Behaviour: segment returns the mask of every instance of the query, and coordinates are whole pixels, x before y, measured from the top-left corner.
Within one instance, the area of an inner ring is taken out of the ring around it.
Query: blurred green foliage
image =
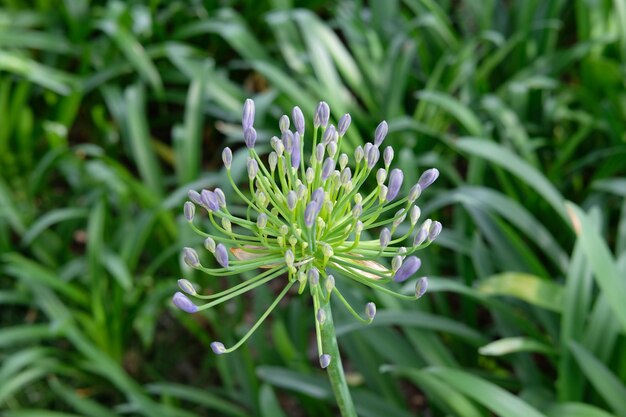
[[[409,186],[425,168],[436,166],[443,174],[434,191],[422,197],[422,215],[432,215],[445,225],[439,242],[421,255],[432,286],[426,301],[411,305],[376,295],[380,313],[373,324],[365,328],[340,315],[336,321],[358,412],[364,417],[422,415],[472,417],[591,417],[626,416],[626,309],[626,145],[626,5],[621,1],[388,0],[384,1],[175,1],[4,0],[0,13],[0,404],[4,416],[232,416],[335,415],[332,396],[324,375],[311,361],[311,306],[294,297],[253,340],[236,353],[218,358],[209,352],[212,339],[233,340],[271,299],[274,288],[262,288],[255,296],[197,316],[182,315],[168,303],[178,277],[194,275],[179,260],[180,247],[199,243],[185,230],[181,209],[188,188],[228,187],[218,156],[226,142],[237,148],[243,139],[238,123],[244,98],[255,97],[261,150],[278,127],[267,124],[297,104],[310,116],[318,100],[330,103],[333,119],[349,111],[354,121],[348,138],[353,147],[369,139],[378,121],[386,118]],[[351,300],[364,302],[375,296],[357,286],[346,290]],[[224,285],[204,277],[194,278],[210,291]],[[243,154],[235,152],[235,163],[242,167]]]

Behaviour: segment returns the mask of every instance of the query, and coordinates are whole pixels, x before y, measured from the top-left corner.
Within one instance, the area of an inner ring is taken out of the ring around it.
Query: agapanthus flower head
[[[308,289],[314,306],[320,365],[324,368],[331,365],[332,357],[322,349],[320,332],[329,319],[324,307],[334,296],[361,322],[370,323],[376,315],[376,306],[372,301],[366,304],[363,315],[356,312],[341,293],[348,279],[402,299],[415,300],[423,295],[427,287],[427,278],[417,279],[414,295],[397,294],[385,284],[409,280],[420,269],[421,261],[414,253],[430,244],[441,233],[441,223],[428,219],[417,225],[421,212],[415,202],[424,190],[434,182],[440,173],[434,168],[425,171],[406,196],[400,196],[405,174],[400,168],[391,168],[394,152],[391,146],[384,148],[382,165],[380,146],[388,134],[387,122],[381,122],[376,129],[373,142],[355,148],[352,165],[347,153],[341,152],[342,141],[351,123],[350,115],[346,114],[338,120],[336,127],[330,123],[330,108],[324,101],[319,104],[313,117],[312,130],[306,131],[305,117],[299,107],[293,107],[290,118],[284,114],[279,121],[280,135],[270,138],[271,150],[266,161],[256,152],[255,108],[253,100],[246,100],[243,110],[242,130],[248,154],[246,163],[247,187],[241,189],[234,181],[231,173],[233,154],[229,147],[223,150],[222,159],[234,193],[246,205],[245,216],[236,215],[228,209],[227,196],[221,189],[189,191],[184,214],[191,227],[204,238],[204,246],[213,256],[206,257],[214,266],[201,265],[199,254],[192,248],[183,248],[183,261],[191,267],[216,277],[239,275],[245,272],[258,271],[256,276],[216,294],[204,295],[196,290],[194,284],[184,279],[177,281],[181,291],[174,295],[173,304],[182,310],[191,313],[208,309],[274,280],[282,282],[282,291],[244,337],[230,348],[217,340],[210,345],[215,354],[229,353],[242,345],[295,285],[300,295]],[[214,233],[208,234],[198,228],[198,208],[203,208]],[[405,230],[399,227],[408,217],[409,223]],[[195,304],[189,297],[200,301]]]

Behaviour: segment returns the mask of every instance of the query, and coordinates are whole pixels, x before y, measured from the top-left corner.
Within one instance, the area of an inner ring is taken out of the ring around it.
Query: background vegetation
[[[445,416],[472,417],[626,417],[626,135],[626,4],[620,0],[500,0],[272,1],[180,0],[168,1],[4,0],[0,13],[0,406],[3,417],[115,416],[336,416],[329,386],[311,348],[313,314],[306,298],[293,298],[237,353],[216,358],[208,347],[213,339],[228,341],[241,334],[274,293],[265,287],[251,297],[193,317],[177,311],[170,302],[178,277],[194,275],[179,260],[181,246],[198,244],[181,217],[187,188],[228,187],[218,157],[224,145],[238,147],[243,140],[238,123],[244,98],[255,98],[261,145],[267,147],[278,117],[297,103],[310,118],[318,100],[328,101],[335,119],[346,111],[354,116],[349,141],[354,146],[369,139],[378,121],[386,119],[409,186],[426,167],[437,166],[443,177],[421,199],[422,212],[445,224],[440,240],[420,255],[431,282],[429,295],[417,303],[402,303],[354,286],[349,292],[351,300],[376,300],[380,314],[368,328],[339,315],[336,320],[357,407],[362,417]],[[192,277],[210,291],[227,284],[204,276]]]

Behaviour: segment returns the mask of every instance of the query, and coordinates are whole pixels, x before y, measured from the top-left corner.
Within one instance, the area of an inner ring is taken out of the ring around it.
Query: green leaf
[[[28,245],[43,232],[55,224],[60,223],[64,221],[85,218],[88,212],[83,208],[64,208],[60,209],[52,210],[39,217],[35,223],[28,229],[22,238],[22,244],[26,246]]]
[[[556,312],[561,312],[563,304],[563,289],[561,286],[535,276],[523,273],[510,272],[493,276],[481,281],[478,288],[480,292],[490,295],[511,296],[527,302],[534,305]]]
[[[545,344],[529,338],[521,337],[509,337],[497,340],[479,348],[479,352],[481,355],[492,356],[500,356],[518,352],[533,352],[549,354],[556,354],[553,348]]]
[[[280,406],[279,402],[271,386],[267,384],[263,384],[259,391],[259,404],[261,415],[261,417],[287,417],[286,415]]]
[[[572,417],[616,417],[616,416],[592,405],[580,403],[563,403],[559,404],[556,404],[548,408],[546,412],[547,417],[565,417],[563,416]]]

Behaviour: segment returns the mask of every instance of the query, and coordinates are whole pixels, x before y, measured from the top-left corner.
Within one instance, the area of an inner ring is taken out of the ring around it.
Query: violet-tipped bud
[[[185,247],[183,249],[183,259],[185,263],[189,266],[193,268],[196,268],[200,266],[200,263],[199,258],[197,253],[193,248]]]
[[[355,233],[356,235],[360,235],[362,232],[364,228],[364,225],[362,221],[358,220],[355,225],[355,229],[354,227]]]
[[[325,147],[324,144],[320,143],[316,145],[315,152],[315,159],[318,163],[322,161],[323,161],[325,151]]]
[[[386,121],[382,121],[377,127],[375,132],[374,143],[375,146],[378,147],[381,145],[387,134],[388,130],[388,126]]]
[[[345,114],[345,115],[341,117],[338,123],[338,126],[337,131],[339,136],[343,136],[345,134],[351,123],[351,118],[350,114]]]
[[[388,192],[386,198],[387,201],[391,201],[397,196],[403,181],[403,172],[399,169],[393,169],[390,174],[389,179],[388,188]]]
[[[289,130],[290,124],[289,117],[286,115],[282,115],[279,120],[279,128],[281,132],[282,133],[283,133],[288,130]]]
[[[264,213],[262,213],[258,215],[257,220],[257,227],[261,230],[265,229],[266,225],[267,227],[268,218],[266,214]]]
[[[308,274],[309,285],[313,287],[318,285],[319,283],[319,272],[317,268],[313,267],[314,268],[309,269]]]
[[[394,216],[393,225],[393,227],[397,228],[405,219],[406,217],[406,210],[403,208],[399,209]]]
[[[222,267],[227,268],[229,265],[229,261],[228,252],[226,248],[223,244],[219,243],[216,248],[214,255],[217,261]]]
[[[209,210],[214,211],[218,211],[220,207],[218,199],[214,192],[204,189],[201,193],[201,197],[202,205]]]
[[[220,206],[221,207],[226,207],[226,197],[223,191],[219,188],[215,188],[214,191],[214,193],[217,199]]]
[[[324,286],[327,293],[328,294],[332,293],[332,292],[335,287],[335,280],[333,275],[328,275],[324,283]]]
[[[416,298],[420,298],[424,295],[427,290],[428,286],[428,281],[427,277],[422,277],[417,280],[415,288],[415,294]]]
[[[285,252],[284,259],[285,263],[288,268],[292,268],[294,264],[295,258],[295,257],[291,249],[289,249]]]
[[[329,157],[324,162],[322,169],[321,178],[322,180],[326,180],[330,175],[333,171],[335,167],[335,160]]]
[[[214,253],[216,248],[216,243],[214,239],[210,237],[207,237],[204,241],[204,246],[209,252]]]
[[[300,135],[297,131],[294,135],[293,142],[293,147],[291,155],[291,165],[293,168],[297,168],[300,164],[301,158],[301,139]]]
[[[341,184],[345,184],[351,180],[352,176],[351,169],[348,167],[344,168],[343,168],[340,175],[340,180]]]
[[[325,192],[323,187],[319,187],[312,193],[311,200],[312,201],[314,201],[320,208],[323,203],[325,195]]]
[[[305,120],[303,114],[301,110],[298,106],[295,106],[292,111],[292,119],[296,130],[301,136],[304,135],[305,127]]]
[[[192,202],[188,201],[184,203],[184,215],[187,221],[192,222],[195,214],[195,206]]]
[[[244,131],[244,141],[248,149],[252,149],[254,147],[257,137],[257,133],[256,131],[252,126]]]
[[[212,350],[215,354],[220,355],[226,352],[226,349],[222,342],[215,341],[210,344],[210,346]]]
[[[258,164],[256,160],[254,159],[249,158],[247,162],[247,167],[248,175],[249,179],[254,179],[256,176],[258,172]]]
[[[421,194],[422,189],[418,182],[410,189],[407,198],[410,203],[413,203]]]
[[[328,143],[327,148],[326,147],[328,155],[333,159],[337,151],[337,142],[331,141],[333,142]]]
[[[354,219],[358,219],[361,215],[363,211],[362,205],[360,204],[355,204],[352,210],[352,215]]]
[[[255,115],[255,102],[251,99],[246,99],[243,107],[242,122],[242,127],[244,131],[245,131],[253,126]]]
[[[405,260],[395,273],[394,278],[393,278],[395,282],[403,282],[415,273],[421,266],[421,260],[415,256],[410,256]]]
[[[326,321],[326,317],[327,319],[326,311],[322,308],[317,309],[316,318],[319,324],[323,325]]]
[[[225,167],[228,171],[231,167],[233,157],[232,152],[230,148],[227,147],[223,149],[222,155],[222,159]]]
[[[315,222],[316,219],[318,214],[318,206],[316,202],[312,201],[307,204],[307,205],[305,209],[304,216],[305,225],[308,227],[312,227]]]
[[[375,303],[372,302],[368,302],[366,305],[365,310],[366,314],[370,321],[371,321],[375,318],[376,312],[376,307]]]
[[[327,145],[331,142],[333,141],[336,129],[335,129],[334,125],[330,125],[324,132],[322,139],[322,144]]]
[[[328,124],[329,119],[330,115],[330,110],[328,104],[323,101],[319,103],[314,116],[314,127],[320,127],[320,126],[325,128]]]
[[[188,196],[190,200],[194,203],[199,205],[203,205],[200,193],[194,190],[189,190],[188,192]]]
[[[331,355],[327,354],[324,354],[319,357],[319,359],[321,368],[324,369],[328,367],[330,365],[331,361]]]
[[[392,147],[391,146],[387,146],[384,151],[383,154],[384,167],[388,169],[394,157],[394,151]]]
[[[381,230],[379,239],[380,243],[381,249],[385,249],[388,246],[391,239],[391,233],[389,229],[385,227]]]
[[[294,143],[294,135],[291,131],[287,131],[282,134],[281,140],[282,138],[282,143],[284,147],[285,152],[290,153],[293,151]]]
[[[195,295],[197,293],[195,288],[191,282],[186,279],[179,279],[177,282],[179,288],[184,292],[191,295]]]
[[[401,266],[403,262],[403,258],[401,255],[397,255],[393,257],[391,262],[392,270],[392,271],[396,272]]]
[[[431,168],[423,172],[418,181],[418,185],[419,184],[422,191],[426,189],[429,186],[437,179],[439,175],[439,171],[435,168]]]
[[[270,167],[270,171],[273,173],[275,171],[278,161],[278,157],[276,153],[277,152],[270,152],[270,153],[268,157],[268,162]]]
[[[176,292],[172,300],[173,304],[179,309],[188,313],[196,313],[198,310],[197,306],[190,300],[187,296],[180,292]]]
[[[430,241],[434,241],[438,236],[441,233],[442,227],[441,223],[437,221],[433,221],[429,228],[428,235],[428,240]]]
[[[380,156],[380,152],[377,147],[372,147],[369,151],[367,158],[368,168],[372,169],[376,164],[378,161]]]

